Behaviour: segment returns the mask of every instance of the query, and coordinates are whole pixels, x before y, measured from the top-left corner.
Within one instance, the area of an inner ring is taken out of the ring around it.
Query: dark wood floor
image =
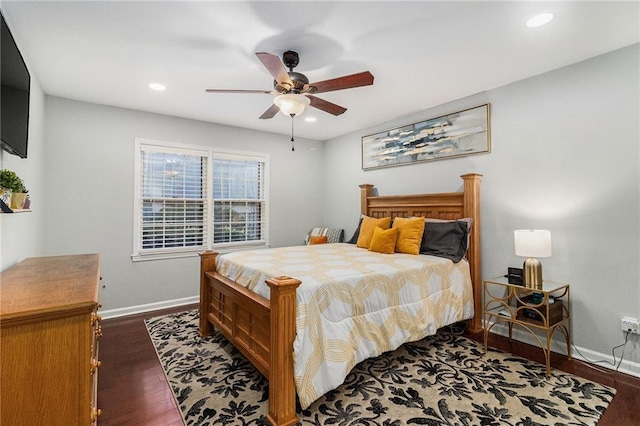
[[[143,319],[174,312],[197,308],[196,304],[167,310],[108,320],[104,320],[102,324],[104,335],[100,342],[100,359],[102,363],[99,374],[98,405],[103,413],[99,420],[99,426],[126,425],[147,426],[183,426],[182,420],[145,327]],[[640,425],[640,379],[601,368],[602,372],[580,361],[569,361],[561,355],[552,354],[552,367],[616,388],[617,393],[598,425],[603,426],[631,426]],[[490,335],[490,344],[502,350],[543,363],[544,359],[540,349],[495,335]],[[467,337],[482,342],[482,335],[475,335],[467,333]]]

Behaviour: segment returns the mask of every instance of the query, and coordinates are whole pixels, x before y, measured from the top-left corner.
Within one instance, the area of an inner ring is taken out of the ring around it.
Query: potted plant
[[[2,169],[0,172],[0,187],[4,193],[0,195],[3,201],[13,209],[22,209],[28,196],[28,191],[25,186],[23,180],[13,171],[6,169]],[[10,193],[9,198],[5,195]]]

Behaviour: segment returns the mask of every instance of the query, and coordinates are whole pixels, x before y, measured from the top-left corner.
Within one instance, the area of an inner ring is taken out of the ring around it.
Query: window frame
[[[142,138],[135,138],[134,171],[133,218],[133,248],[131,257],[134,262],[139,261],[168,259],[194,256],[205,250],[215,250],[219,252],[228,252],[260,247],[269,247],[269,155],[264,153],[236,150],[205,146],[154,140]],[[206,243],[202,245],[173,248],[147,249],[142,249],[142,175],[143,171],[142,162],[142,154],[144,150],[155,152],[163,152],[193,155],[201,155],[206,157],[206,175],[204,205],[206,210],[204,239]],[[214,233],[214,200],[213,165],[214,159],[229,159],[245,161],[257,161],[263,163],[262,184],[262,198],[256,199],[262,205],[261,218],[261,240],[218,243],[213,243]]]

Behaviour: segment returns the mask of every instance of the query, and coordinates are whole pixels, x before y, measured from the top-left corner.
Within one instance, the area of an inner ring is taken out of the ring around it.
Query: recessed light
[[[529,19],[526,24],[527,27],[533,28],[537,27],[542,26],[548,23],[554,18],[554,14],[549,12],[545,12],[534,16]]]
[[[305,122],[316,122],[316,117],[310,116],[306,117],[305,118]]]
[[[149,84],[149,88],[150,88],[157,91],[163,91],[167,88],[163,85],[158,83],[151,83]]]

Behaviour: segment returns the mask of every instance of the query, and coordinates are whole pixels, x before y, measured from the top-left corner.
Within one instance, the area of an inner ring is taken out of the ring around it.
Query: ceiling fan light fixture
[[[296,116],[302,114],[306,107],[310,106],[310,100],[307,96],[296,94],[288,93],[290,94],[283,94],[278,96],[274,99],[274,103],[280,110],[284,114],[288,116]]]

